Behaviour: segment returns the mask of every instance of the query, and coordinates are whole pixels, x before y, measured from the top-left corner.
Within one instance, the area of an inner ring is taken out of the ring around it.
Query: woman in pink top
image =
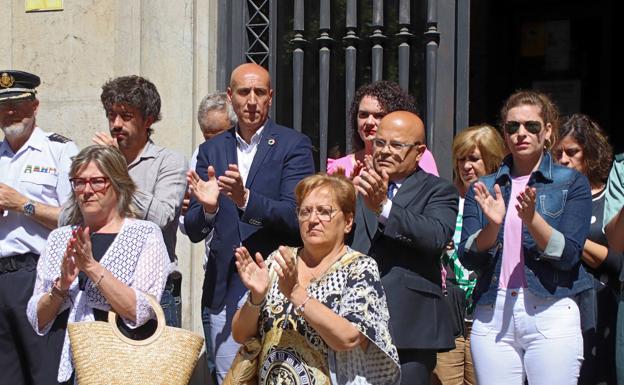
[[[395,82],[383,80],[361,86],[357,91],[351,105],[349,123],[352,130],[352,143],[355,153],[336,159],[328,159],[327,166],[327,173],[332,174],[341,169],[347,177],[353,178],[358,175],[365,156],[373,153],[372,141],[375,137],[380,120],[388,113],[401,110],[417,113],[415,102],[414,98],[406,92]],[[438,176],[438,172],[433,156],[430,151],[426,149],[419,163],[420,168],[429,173]]]

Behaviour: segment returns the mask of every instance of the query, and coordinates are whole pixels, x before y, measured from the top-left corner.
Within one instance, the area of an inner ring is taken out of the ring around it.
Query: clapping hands
[[[517,200],[516,208],[518,215],[525,224],[530,224],[533,220],[535,212],[536,198],[536,189],[527,186],[524,191],[519,194],[516,198]]]
[[[506,212],[506,206],[498,183],[494,185],[494,196],[492,196],[483,182],[476,182],[474,185],[475,199],[481,208],[484,214],[489,221],[497,225],[499,225],[503,223]]]
[[[187,173],[187,180],[189,185],[189,189],[191,193],[196,199],[200,203],[202,204],[206,212],[212,214],[216,212],[218,207],[219,186],[218,185],[213,166],[208,166],[207,170],[208,180],[206,181],[201,179],[195,170],[189,170]]]
[[[256,253],[254,262],[249,252],[245,247],[240,247],[235,250],[235,255],[236,259],[235,264],[242,282],[246,288],[250,291],[251,296],[254,303],[260,303],[265,297],[269,289],[269,274],[268,269],[262,256],[260,253]]]
[[[361,169],[359,175],[354,178],[353,182],[359,194],[362,195],[365,205],[372,211],[377,212],[387,198],[387,194],[389,179],[389,177],[384,169],[379,174],[374,166],[372,156],[366,154],[364,161],[364,165]]]
[[[61,266],[61,274],[60,285],[61,290],[67,290],[78,275],[80,271],[86,272],[93,269],[98,263],[93,257],[90,236],[90,231],[89,227],[78,227],[72,231],[72,236],[69,241],[66,248]]]

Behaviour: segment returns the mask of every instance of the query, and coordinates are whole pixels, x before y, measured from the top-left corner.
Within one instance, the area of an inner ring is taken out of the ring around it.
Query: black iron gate
[[[382,79],[394,80],[416,97],[427,128],[427,142],[435,156],[442,176],[451,178],[450,146],[454,132],[467,124],[469,13],[469,0],[219,0],[219,32],[217,85],[223,89],[228,85],[230,71],[240,63],[253,61],[270,69],[275,93],[271,115],[281,124],[290,126],[309,135],[313,141],[319,169],[324,170],[328,156],[335,157],[351,151],[347,113],[355,91],[359,85]]]

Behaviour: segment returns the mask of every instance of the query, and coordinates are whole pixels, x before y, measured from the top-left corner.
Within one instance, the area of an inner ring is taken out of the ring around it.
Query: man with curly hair
[[[167,282],[161,300],[161,304],[165,313],[167,325],[181,327],[181,301],[180,297],[181,275],[178,269],[175,251],[177,226],[183,199],[186,189],[186,174],[188,164],[184,156],[154,143],[150,138],[153,131],[152,125],[161,119],[161,99],[155,85],[147,79],[136,75],[119,77],[108,81],[102,87],[101,100],[109,125],[109,132],[97,132],[92,141],[97,144],[114,146],[120,149],[127,162],[129,174],[137,185],[137,190],[133,197],[133,204],[137,210],[138,218],[154,222],[161,228],[170,259]]]

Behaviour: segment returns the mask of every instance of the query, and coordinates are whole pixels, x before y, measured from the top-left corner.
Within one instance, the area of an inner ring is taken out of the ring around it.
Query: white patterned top
[[[167,279],[168,254],[160,228],[151,222],[135,219],[125,219],[123,226],[99,263],[119,280],[134,290],[136,295],[136,320],[123,319],[128,327],[135,328],[156,317],[145,295],[149,294],[159,301]],[[40,335],[46,335],[53,324],[53,320],[40,330],[38,326],[37,305],[41,297],[48,294],[56,278],[60,276],[61,262],[72,232],[73,226],[64,226],[51,232],[44,250],[40,257],[37,268],[37,275],[33,293],[27,305],[27,316],[35,332]],[[105,298],[89,279],[83,292],[79,288],[76,278],[69,288],[69,296],[59,309],[57,315],[70,308],[68,323],[94,320],[93,308],[109,312],[110,306]],[[61,382],[69,380],[73,371],[68,335],[66,333],[62,353],[57,380]]]
[[[400,369],[397,351],[392,341],[388,327],[389,315],[384,291],[382,287],[376,262],[371,258],[349,248],[320,278],[311,282],[307,289],[309,295],[322,303],[335,313],[352,323],[370,342],[365,352],[360,346],[349,351],[335,352],[325,342],[315,329],[307,323],[304,317],[295,315],[288,299],[280,292],[276,276],[274,259],[276,251],[266,259],[272,282],[259,321],[259,333],[262,344],[259,361],[259,385],[279,384],[350,385],[386,385],[400,383]],[[294,255],[298,255],[298,249],[292,248]]]

